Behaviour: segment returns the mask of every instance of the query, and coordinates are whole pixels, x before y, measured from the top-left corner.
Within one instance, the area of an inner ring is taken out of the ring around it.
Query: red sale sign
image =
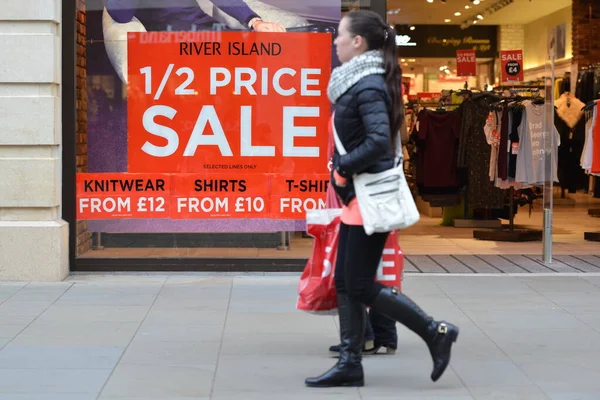
[[[456,50],[457,74],[459,76],[476,76],[476,50]]]
[[[326,208],[327,191],[330,183],[328,174],[260,174],[206,173],[200,174],[182,173],[168,174],[146,173],[78,173],[77,178],[77,219],[82,220],[140,219],[226,219],[263,218],[289,220],[304,220],[307,211]]]
[[[331,34],[288,32],[283,35],[252,32],[219,32],[219,41],[150,41],[151,32],[129,32],[128,37],[128,172],[149,173],[205,173],[209,172],[264,173],[326,173],[328,129],[330,106],[326,91],[331,68],[331,59],[327,56],[305,56],[331,54]]]
[[[501,66],[502,82],[506,83],[523,82],[524,78],[523,63],[524,63],[522,50],[506,50],[501,52],[500,56],[501,60]]]

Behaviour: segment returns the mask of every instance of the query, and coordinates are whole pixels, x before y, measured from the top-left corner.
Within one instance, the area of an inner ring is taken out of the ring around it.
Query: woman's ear
[[[352,44],[355,49],[361,49],[363,45],[364,41],[364,39],[363,37],[359,35],[356,35],[353,37]]]

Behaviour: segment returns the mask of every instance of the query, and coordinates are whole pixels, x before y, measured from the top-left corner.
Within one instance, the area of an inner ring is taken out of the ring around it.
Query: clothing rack
[[[464,219],[454,219],[453,225],[457,228],[497,228],[501,227],[501,222],[499,219],[483,220],[469,219],[469,214],[468,187],[466,184],[461,191],[463,193],[464,203]],[[453,93],[457,94],[460,96],[478,96],[482,93],[489,95],[489,92],[482,92],[478,90],[470,90],[468,87],[468,81],[466,81],[464,85],[463,89],[457,91],[444,89],[441,92],[442,97],[436,102],[418,102],[413,106],[416,108],[425,108],[438,106],[437,111],[445,110],[445,107],[450,107],[455,106],[459,107],[462,103],[446,103],[446,100],[450,98]]]
[[[500,229],[494,230],[474,230],[473,235],[474,239],[492,241],[515,242],[541,241],[543,236],[542,230],[523,228],[515,228],[514,219],[514,187],[512,186],[508,189],[509,203],[509,220],[508,227],[504,226]],[[530,92],[533,93],[539,93],[541,87],[534,86],[511,88],[509,96],[502,96],[501,102],[506,102],[512,100],[522,101],[523,100],[539,100],[540,96],[528,96],[524,97],[518,96],[518,93]],[[493,107],[499,105],[495,103],[490,106]]]
[[[444,99],[440,99],[439,101],[433,102],[419,102],[415,103],[415,108],[416,108],[438,107],[437,110],[445,110],[445,107],[456,106],[460,106],[461,103],[446,103]]]
[[[468,184],[467,182],[462,189],[464,204],[463,215],[463,219],[454,219],[453,224],[454,228],[479,228],[496,229],[501,228],[502,224],[498,218],[488,219],[479,219],[469,218],[469,207]],[[467,97],[476,98],[482,95],[493,96],[498,97],[488,91],[472,90],[468,89],[468,82],[465,82],[464,88],[457,92],[450,89],[450,93],[456,93]],[[487,90],[487,83],[486,88]]]

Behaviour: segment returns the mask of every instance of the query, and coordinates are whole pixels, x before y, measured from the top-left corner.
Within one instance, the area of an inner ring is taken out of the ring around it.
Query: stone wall
[[[61,218],[62,156],[61,83],[61,1],[53,0],[22,1],[18,0],[3,0],[0,24],[0,48],[2,52],[0,59],[0,144],[0,280],[53,281],[64,279],[68,274],[68,226]]]

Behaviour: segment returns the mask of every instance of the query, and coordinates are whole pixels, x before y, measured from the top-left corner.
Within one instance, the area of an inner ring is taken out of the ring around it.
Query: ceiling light
[[[415,26],[411,26],[410,29],[412,31],[413,31],[417,28]]]
[[[477,24],[478,22],[479,21],[475,20],[474,19],[473,24]]]
[[[465,5],[465,9],[470,9],[470,6],[469,5]]]
[[[446,19],[443,21],[447,23],[451,22],[451,19]]]
[[[428,3],[433,3],[434,0],[427,0]]]
[[[478,16],[477,14],[477,19],[482,20],[485,18],[480,14]]]
[[[408,62],[416,62],[416,59],[408,59]]]
[[[479,5],[480,4],[480,0],[473,0],[473,4],[475,5]]]
[[[455,16],[459,16],[462,14],[459,12],[455,12],[454,14]]]
[[[406,59],[403,58],[402,60],[401,58],[401,62],[406,62]]]

